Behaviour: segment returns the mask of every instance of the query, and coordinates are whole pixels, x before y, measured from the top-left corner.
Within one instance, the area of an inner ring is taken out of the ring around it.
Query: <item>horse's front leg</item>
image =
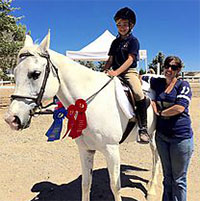
[[[83,149],[79,147],[80,158],[81,162],[82,172],[82,201],[90,201],[90,190],[92,181],[92,177],[93,165],[95,151],[91,151]]]
[[[119,149],[119,145],[107,145],[106,149],[103,153],[106,158],[108,168],[110,179],[110,183],[111,189],[113,193],[115,200],[116,201],[121,201],[120,191],[121,187],[120,172],[120,158]]]

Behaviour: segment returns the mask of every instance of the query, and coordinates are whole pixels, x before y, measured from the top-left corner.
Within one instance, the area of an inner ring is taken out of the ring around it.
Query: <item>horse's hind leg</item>
[[[80,157],[81,161],[82,173],[82,201],[90,201],[90,191],[92,180],[93,163],[95,151],[91,151],[79,148]]]
[[[150,146],[152,153],[153,160],[152,175],[151,179],[148,185],[148,196],[155,196],[156,194],[156,192],[157,178],[159,171],[159,157],[155,142],[153,140],[150,144]]]
[[[110,183],[111,189],[113,193],[115,200],[116,201],[121,201],[120,191],[121,187],[120,174],[120,158],[119,149],[119,145],[107,145],[106,149],[107,150],[103,153],[106,158],[108,168],[110,179]]]

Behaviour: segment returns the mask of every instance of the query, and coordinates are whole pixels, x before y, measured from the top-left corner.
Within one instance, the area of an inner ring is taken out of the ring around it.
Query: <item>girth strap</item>
[[[126,129],[123,134],[122,138],[119,143],[119,144],[123,143],[130,133],[134,127],[136,123],[136,122],[129,121],[127,125]]]

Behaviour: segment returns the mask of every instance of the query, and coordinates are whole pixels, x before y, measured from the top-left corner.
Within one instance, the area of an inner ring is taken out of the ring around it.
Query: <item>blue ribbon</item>
[[[67,114],[67,110],[63,107],[62,107],[58,109],[55,109],[54,111],[53,118],[54,120],[51,126],[47,132],[46,135],[48,138],[47,142],[48,141],[52,141],[61,139],[60,138],[60,136],[62,129],[63,121]]]

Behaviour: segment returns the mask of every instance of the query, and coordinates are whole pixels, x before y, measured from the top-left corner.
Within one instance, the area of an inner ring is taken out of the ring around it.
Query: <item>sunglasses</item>
[[[175,65],[171,65],[169,64],[167,65],[163,68],[167,69],[171,68],[174,72],[175,71],[179,69],[179,66]]]

